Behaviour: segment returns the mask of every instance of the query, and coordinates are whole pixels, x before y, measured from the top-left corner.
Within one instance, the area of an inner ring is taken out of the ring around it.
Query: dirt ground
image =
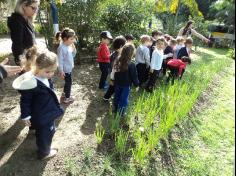
[[[95,125],[98,119],[104,119],[104,123],[106,119],[105,117],[111,104],[103,102],[102,97],[104,93],[103,91],[97,89],[98,85],[97,84],[100,76],[99,69],[93,64],[84,64],[81,66],[77,66],[74,70],[73,95],[77,98],[74,103],[67,107],[65,107],[66,111],[63,117],[58,122],[57,131],[54,138],[53,147],[58,148],[59,150],[58,156],[49,161],[42,162],[36,160],[36,152],[35,139],[33,134],[28,134],[28,128],[23,126],[22,122],[18,120],[20,114],[19,101],[19,94],[10,87],[14,78],[6,80],[1,86],[0,91],[0,176],[29,176],[48,175],[52,176],[61,175],[66,175],[66,172],[63,167],[65,161],[65,157],[78,157],[83,156],[84,151],[89,148],[95,151],[97,146],[95,136],[94,138]],[[56,92],[59,97],[63,86],[63,81],[55,77],[54,81],[55,81]]]

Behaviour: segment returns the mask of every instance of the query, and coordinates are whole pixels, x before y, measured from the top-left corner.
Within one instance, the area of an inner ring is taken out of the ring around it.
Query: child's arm
[[[159,57],[157,52],[154,51],[152,56],[151,65],[150,64],[151,69],[151,73],[153,73],[154,70],[157,63],[158,57]]]
[[[31,126],[30,120],[31,118],[31,107],[33,96],[33,90],[23,90],[25,91],[20,91],[21,95],[20,102],[21,114],[20,118],[24,121],[26,126]]]
[[[151,63],[150,62],[150,50],[147,48],[145,48],[144,53],[144,57],[146,65],[149,67]]]
[[[65,74],[63,69],[64,61],[64,55],[63,51],[61,47],[59,47],[58,50],[58,57],[59,69],[60,75],[64,80]]]
[[[137,87],[139,86],[138,74],[137,71],[135,64],[131,64],[129,69],[131,69],[129,71],[132,82],[136,88]]]
[[[75,57],[77,53],[77,50],[75,44],[72,44],[73,53],[73,57]]]

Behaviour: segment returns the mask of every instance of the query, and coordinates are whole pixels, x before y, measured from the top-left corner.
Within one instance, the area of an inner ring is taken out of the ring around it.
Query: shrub
[[[4,35],[8,34],[8,30],[7,23],[6,21],[0,21],[0,35]]]
[[[227,54],[228,57],[234,59],[235,59],[235,48],[231,49],[230,49]]]

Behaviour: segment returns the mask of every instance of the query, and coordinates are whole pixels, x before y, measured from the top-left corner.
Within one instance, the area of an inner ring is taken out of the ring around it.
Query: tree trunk
[[[178,18],[181,6],[181,0],[179,0],[178,7],[175,18],[175,23],[174,21],[175,27],[174,25],[175,31],[178,24]]]

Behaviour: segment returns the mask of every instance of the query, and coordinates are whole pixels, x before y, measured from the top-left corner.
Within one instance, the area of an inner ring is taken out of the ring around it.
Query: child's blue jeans
[[[119,86],[115,86],[115,90],[114,107],[114,111],[119,113],[121,115],[119,116],[124,116],[126,110],[128,106],[129,100],[130,88],[131,90],[130,86],[124,86],[126,87]]]

